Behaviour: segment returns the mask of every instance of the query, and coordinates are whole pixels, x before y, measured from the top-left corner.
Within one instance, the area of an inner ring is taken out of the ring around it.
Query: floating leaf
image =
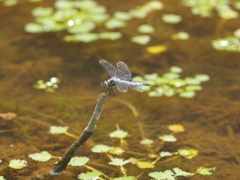
[[[182,19],[181,16],[174,14],[165,14],[162,16],[162,20],[166,23],[175,24],[179,23]]]
[[[128,132],[121,130],[115,130],[114,132],[110,133],[110,137],[115,138],[123,138],[127,137],[128,133]]]
[[[167,47],[165,46],[159,45],[157,46],[151,46],[147,47],[147,52],[154,54],[158,54],[163,52],[166,51],[167,51]]]
[[[189,34],[186,32],[179,32],[179,33],[172,35],[172,39],[175,40],[179,39],[180,40],[185,40],[189,39]]]
[[[130,162],[129,160],[125,160],[118,158],[113,158],[110,160],[112,161],[107,164],[118,166],[122,166]]]
[[[184,126],[183,126],[179,124],[172,124],[174,125],[169,125],[168,128],[169,130],[175,133],[185,132],[183,131],[185,131]]]
[[[98,34],[94,33],[85,33],[83,34],[79,34],[75,35],[76,39],[80,41],[81,42],[87,43],[97,40],[99,38]]]
[[[142,169],[149,168],[154,168],[155,167],[154,164],[153,164],[149,162],[137,161],[136,163],[138,167]]]
[[[195,85],[199,85],[201,82],[199,79],[190,77],[187,77],[184,79],[187,84]]]
[[[209,172],[213,170],[214,171],[216,168],[217,167],[209,168],[200,167],[198,168],[196,173],[203,175],[210,175],[213,173],[211,172]]]
[[[7,180],[2,176],[0,176],[0,180]]]
[[[53,134],[61,134],[66,133],[69,127],[67,126],[51,126],[50,129],[50,133]]]
[[[202,82],[205,82],[210,80],[210,77],[208,75],[204,74],[198,74],[194,77],[197,79]]]
[[[122,148],[118,147],[115,147],[111,149],[110,148],[109,153],[113,154],[118,155],[124,154],[123,153],[125,152]]]
[[[132,17],[130,13],[120,11],[116,11],[115,13],[114,11],[114,16],[113,14],[114,18],[118,19],[122,21],[127,21],[131,19]]]
[[[177,140],[176,137],[175,137],[172,135],[162,135],[164,136],[159,136],[159,139],[163,140],[161,141],[170,142],[175,142]]]
[[[165,151],[161,151],[160,153],[160,157],[172,156],[172,153]]]
[[[56,1],[54,5],[57,9],[62,9],[60,10],[67,9],[72,9],[74,7],[74,3],[70,1],[66,0],[60,0]]]
[[[19,2],[16,0],[5,0],[3,4],[5,6],[12,6],[17,4]]]
[[[151,0],[153,1],[149,1],[149,2],[145,4],[144,8],[146,8],[152,10],[160,10],[164,8],[164,6],[162,2],[155,0]]]
[[[185,90],[188,91],[193,91],[202,90],[202,87],[199,85],[190,85],[186,86]]]
[[[37,33],[44,32],[44,30],[42,26],[43,25],[40,25],[36,23],[29,23],[24,26],[26,27],[24,27],[26,32],[31,33]]]
[[[85,180],[90,179],[88,180],[93,179],[98,179],[98,178],[102,173],[98,171],[91,171],[93,172],[82,173],[78,175],[78,179],[83,180]]]
[[[97,153],[105,153],[112,149],[112,147],[105,145],[95,145],[92,149],[91,147],[92,152]]]
[[[174,175],[174,173],[169,170],[167,170],[163,172],[153,172],[149,173],[149,176],[155,179],[156,180],[175,180]]]
[[[68,164],[72,166],[82,166],[86,164],[89,160],[89,158],[87,157],[73,157]]]
[[[52,155],[46,151],[41,151],[43,152],[31,154],[28,156],[34,160],[38,161],[45,162],[52,158]]]
[[[17,117],[17,114],[12,112],[9,112],[5,113],[0,113],[0,119],[7,120],[11,120]]]
[[[187,172],[182,170],[181,169],[176,167],[177,168],[173,168],[174,173],[175,171],[175,176],[184,176],[185,177],[194,175],[194,173]]]
[[[151,26],[146,24],[142,24],[144,25],[140,25],[138,28],[138,31],[141,33],[152,33],[156,30]]]
[[[168,73],[163,74],[163,77],[170,79],[174,79],[179,78],[179,74],[177,73],[170,72]]]
[[[198,155],[198,151],[194,149],[178,149],[178,151],[179,155],[184,157],[188,159],[192,159],[194,157]]]
[[[123,176],[125,177],[120,177],[114,178],[111,180],[135,180],[137,178],[130,176]]]
[[[124,27],[126,26],[126,23],[124,21],[114,18],[113,18],[109,20],[105,23],[106,28],[108,29],[112,29]]]
[[[122,37],[122,34],[119,32],[103,32],[105,33],[100,33],[99,35],[101,39],[115,40],[118,39]]]
[[[170,69],[171,72],[174,73],[182,73],[183,70],[181,70],[183,69],[177,66],[171,66]]]
[[[191,98],[195,96],[197,94],[193,91],[187,91],[186,92],[182,92],[178,95],[181,97],[186,98]]]
[[[135,36],[131,38],[131,41],[138,44],[145,45],[149,42],[151,38],[149,37],[151,36],[145,35],[137,35],[139,36]]]
[[[33,16],[38,17],[46,17],[50,16],[53,12],[53,8],[49,7],[44,8],[46,7],[38,7],[34,9],[33,8],[32,14]]]
[[[27,161],[26,160],[14,159],[9,162],[9,167],[13,168],[14,169],[22,169],[22,168],[27,166]]]
[[[149,145],[147,144],[152,144],[154,141],[150,139],[145,139],[141,141],[140,144],[144,144]]]

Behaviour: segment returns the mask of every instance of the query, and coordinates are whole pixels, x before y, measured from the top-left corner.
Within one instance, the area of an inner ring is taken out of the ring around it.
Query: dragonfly
[[[121,61],[117,62],[116,66],[115,68],[112,64],[105,60],[100,60],[100,64],[104,67],[110,76],[111,78],[101,83],[101,86],[107,89],[106,90],[106,91],[109,90],[109,96],[114,96],[114,92],[113,92],[112,88],[116,88],[120,91],[122,92],[126,92],[128,89],[128,87],[134,90],[139,92],[143,92],[142,88],[139,86],[150,86],[152,85],[148,83],[136,82],[132,82],[130,81],[132,76],[132,74],[128,67],[125,63]]]

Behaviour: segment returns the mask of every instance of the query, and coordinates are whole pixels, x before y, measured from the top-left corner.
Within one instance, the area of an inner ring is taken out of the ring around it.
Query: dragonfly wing
[[[117,70],[112,64],[105,60],[100,60],[100,63],[106,70],[111,77],[117,77]]]
[[[126,92],[128,90],[128,86],[119,84],[118,83],[117,88],[118,90],[122,92]]]
[[[129,86],[130,88],[134,90],[139,92],[143,92],[143,89],[139,86]]]
[[[131,78],[132,74],[127,65],[123,62],[119,61],[118,63],[117,61],[117,77],[121,80],[129,81]]]

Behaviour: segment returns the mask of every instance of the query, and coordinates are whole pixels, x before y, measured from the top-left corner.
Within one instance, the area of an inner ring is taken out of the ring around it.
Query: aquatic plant
[[[54,92],[56,91],[54,90],[58,88],[58,86],[59,82],[60,84],[60,80],[58,78],[54,77],[53,77],[49,79],[51,80],[46,82],[45,82],[42,80],[38,80],[34,86],[34,88],[39,89],[45,90],[47,92],[51,92],[49,93]]]
[[[110,138],[116,138],[120,139],[120,147],[113,147],[106,145],[98,144],[91,148],[92,153],[103,153],[108,155],[109,159],[108,164],[103,164],[104,167],[109,168],[112,166],[120,167],[118,168],[123,175],[122,177],[110,177],[99,170],[87,164],[92,162],[88,157],[73,157],[68,164],[72,166],[82,166],[92,171],[85,173],[81,173],[78,175],[78,179],[95,178],[103,179],[103,177],[110,179],[122,180],[129,179],[133,180],[138,178],[142,176],[146,171],[146,169],[150,169],[154,170],[158,165],[170,160],[173,161],[177,158],[181,158],[192,159],[198,155],[198,151],[194,149],[179,149],[175,152],[162,151],[158,148],[163,147],[165,142],[173,142],[178,139],[173,134],[180,133],[185,131],[183,126],[178,124],[168,125],[168,129],[172,132],[169,134],[159,136],[160,143],[158,140],[144,139],[140,142],[143,146],[150,147],[151,150],[146,154],[142,154],[139,152],[133,152],[129,150],[124,150],[124,144],[121,143],[123,139],[127,142],[126,138],[128,137],[128,132],[118,129],[110,133]],[[174,180],[181,176],[188,177],[193,176],[196,174],[207,175],[211,175],[211,171],[216,169],[214,168],[208,168],[200,167],[194,172],[189,172],[185,171],[178,167],[173,168],[168,170],[162,171],[153,171],[148,173],[149,176],[154,179],[159,180],[171,179]],[[47,161],[53,157],[51,154],[46,151],[41,152],[32,154],[28,156],[34,160],[43,162]],[[130,172],[127,171],[124,166],[128,164],[129,165],[137,166],[141,172],[137,176],[129,175]],[[136,155],[138,157],[131,156],[127,159],[117,157],[121,154]],[[139,154],[141,158],[138,158]]]
[[[196,94],[195,91],[199,91],[203,88],[200,86],[202,82],[206,82],[210,79],[208,75],[204,74],[198,74],[194,76],[196,77],[186,77],[183,79],[180,78],[180,74],[182,71],[181,67],[173,66],[170,68],[170,72],[166,73],[161,76],[160,77],[157,73],[147,74],[142,77],[140,76],[136,76],[131,80],[138,82],[138,81],[143,82],[151,83],[152,87],[148,86],[143,87],[143,90],[148,92],[149,97],[156,97],[165,96],[170,97],[179,94],[180,97],[188,98],[192,98]]]
[[[13,169],[21,169],[27,166],[27,161],[26,160],[16,159],[12,159],[7,166],[0,167],[0,169],[5,169],[3,168],[9,167]],[[0,164],[2,161],[3,160],[0,160]]]
[[[213,48],[217,50],[223,50],[236,52],[240,52],[240,29],[236,29],[238,30],[234,31],[233,36],[228,36],[224,38],[219,38],[215,40],[212,40],[211,45],[212,43]]]
[[[9,6],[13,6],[18,4],[18,0],[0,0],[0,2],[3,1],[3,5],[7,7]],[[33,3],[34,2],[39,2],[43,0],[28,0],[28,1]]]
[[[229,19],[238,18],[238,12],[232,9],[231,6],[231,1],[227,0],[211,0],[213,1],[205,0],[182,0],[183,4],[186,6],[191,7],[192,14],[199,15],[202,17],[211,17],[213,13],[214,10],[216,10],[219,16],[224,19]],[[234,4],[237,8],[237,3],[235,3]]]
[[[114,29],[118,29],[127,26],[127,21],[128,21],[134,18],[145,18],[150,12],[155,10],[159,10],[163,8],[163,4],[159,1],[154,0],[150,1],[143,5],[127,12],[117,11],[111,17],[107,12],[105,7],[92,0],[79,0],[75,1],[69,0],[56,0],[54,7],[37,7],[32,11],[32,15],[36,18],[34,22],[28,23],[25,27],[25,31],[29,33],[39,33],[43,32],[56,31],[66,30],[71,34],[65,36],[64,39],[65,41],[78,42],[78,41],[88,43],[100,39],[105,39],[114,40],[118,39],[122,36],[120,31],[111,31]],[[154,28],[146,24],[144,24],[139,27],[139,32],[146,33],[150,33],[154,32]],[[142,44],[147,44],[151,38],[145,36],[144,43],[143,40],[137,40],[140,38],[133,38],[132,42]],[[105,26],[105,31],[98,32],[98,27]],[[108,32],[106,29],[112,30]]]

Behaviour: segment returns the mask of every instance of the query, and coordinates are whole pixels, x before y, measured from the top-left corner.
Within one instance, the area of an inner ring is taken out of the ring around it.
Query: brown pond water
[[[216,15],[210,18],[202,18],[191,14],[190,9],[177,4],[175,0],[164,0],[165,9],[151,14],[151,21],[157,29],[149,45],[163,44],[169,46],[167,51],[157,55],[151,55],[146,52],[146,46],[137,45],[130,42],[130,37],[138,33],[133,29],[144,21],[142,20],[131,21],[129,28],[124,28],[124,37],[117,41],[98,41],[91,43],[66,43],[61,39],[66,32],[35,34],[26,34],[23,27],[27,23],[34,20],[30,12],[36,6],[51,6],[54,1],[50,1],[39,3],[29,3],[23,0],[18,5],[11,7],[0,6],[0,113],[15,112],[18,117],[12,120],[0,120],[0,157],[2,161],[0,167],[6,166],[11,159],[22,159],[27,160],[28,166],[20,170],[15,170],[8,168],[1,169],[0,174],[9,180],[41,179],[42,176],[50,171],[57,160],[53,158],[47,162],[35,162],[27,156],[36,152],[47,151],[55,156],[61,156],[76,139],[65,135],[53,135],[49,133],[49,126],[69,126],[69,132],[79,136],[87,124],[90,118],[99,94],[103,91],[99,84],[109,76],[99,63],[99,59],[105,59],[114,64],[122,59],[129,66],[134,75],[157,72],[159,75],[168,72],[170,66],[181,66],[184,70],[183,76],[193,76],[197,74],[208,74],[212,79],[203,84],[203,90],[198,92],[194,98],[190,99],[181,98],[177,96],[171,97],[149,98],[146,93],[140,93],[130,90],[126,93],[115,92],[116,96],[106,102],[95,132],[86,145],[77,152],[77,156],[86,156],[90,158],[89,165],[112,177],[122,176],[118,169],[106,163],[110,160],[103,154],[94,154],[89,149],[96,144],[104,144],[112,146],[119,146],[119,141],[110,138],[108,134],[116,129],[116,124],[129,133],[125,149],[147,155],[147,149],[138,143],[143,139],[138,126],[141,125],[146,138],[157,139],[159,135],[168,134],[167,125],[174,124],[182,124],[187,131],[176,135],[178,142],[165,144],[162,150],[173,152],[180,148],[194,148],[199,151],[199,155],[191,160],[180,158],[164,163],[159,162],[154,169],[148,169],[138,180],[144,180],[151,179],[146,172],[163,171],[177,167],[187,171],[194,172],[200,166],[217,168],[211,176],[196,175],[187,179],[194,180],[240,180],[240,54],[223,51],[216,51],[211,46],[210,41],[218,37],[224,37],[240,27],[239,19],[231,20],[224,22]],[[116,1],[98,0],[100,4],[106,5],[111,13],[117,10],[126,11],[147,1]],[[61,81],[60,87],[53,94],[32,88],[38,79],[46,80],[54,76],[58,77]],[[78,173],[90,171],[84,167],[76,167],[68,166],[65,174],[53,178],[56,179],[77,179]],[[176,25],[165,24],[161,20],[162,13],[174,13],[179,14],[183,17],[183,21]],[[190,32],[191,39],[184,41],[171,41],[171,35],[180,31]],[[126,166],[128,176],[136,176],[143,171],[131,164]],[[139,124],[129,106],[130,104],[139,114],[141,120]],[[131,154],[119,156],[119,158],[129,158]]]

